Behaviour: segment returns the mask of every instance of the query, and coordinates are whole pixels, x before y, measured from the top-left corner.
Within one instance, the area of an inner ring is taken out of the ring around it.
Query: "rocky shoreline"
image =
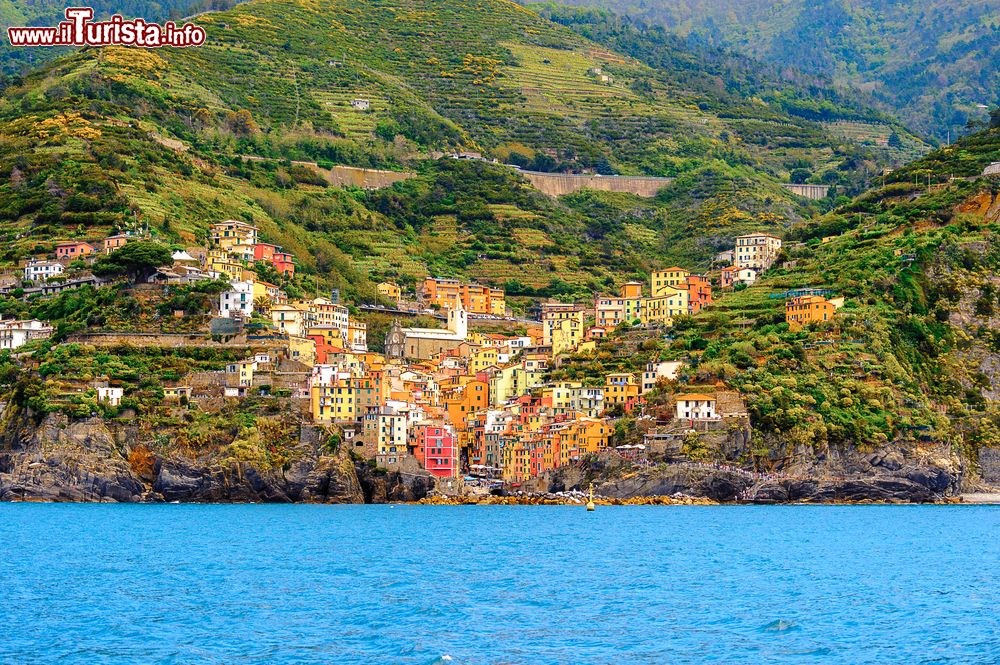
[[[6,421],[0,441],[0,501],[180,503],[418,503],[424,505],[578,505],[586,502],[585,494],[592,485],[596,503],[603,505],[643,505],[933,503],[956,503],[963,489],[962,468],[943,458],[905,456],[892,448],[863,456],[829,455],[823,463],[790,468],[779,473],[755,473],[735,466],[684,461],[638,467],[613,452],[598,454],[525,483],[522,488],[491,493],[457,483],[441,483],[421,469],[383,470],[352,456],[344,448],[326,449],[324,431],[304,426],[292,460],[280,468],[268,468],[218,453],[197,455],[190,451],[144,448],[135,431],[96,419],[74,421],[50,415],[37,424],[26,416]]]

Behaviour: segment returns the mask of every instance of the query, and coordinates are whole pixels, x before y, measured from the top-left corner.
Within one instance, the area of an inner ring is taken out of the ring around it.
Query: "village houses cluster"
[[[548,302],[541,304],[539,320],[528,324],[524,334],[481,333],[470,328],[470,318],[505,318],[509,313],[503,289],[452,279],[427,278],[414,290],[420,312],[440,314],[445,328],[406,327],[396,320],[385,337],[384,354],[368,351],[366,323],[356,320],[337,295],[291,301],[278,285],[261,280],[250,266],[264,261],[285,278],[295,274],[295,258],[280,247],[260,241],[257,228],[243,221],[227,220],[210,226],[207,247],[174,252],[172,265],[161,267],[148,281],[166,286],[222,278],[230,287],[219,294],[212,332],[237,332],[253,317],[270,321],[267,332],[256,336],[260,344],[271,348],[226,367],[223,398],[240,398],[279,388],[306,404],[314,423],[334,427],[349,448],[387,468],[416,465],[441,478],[466,474],[518,483],[609,447],[618,415],[642,413],[646,394],[679,376],[681,362],[650,362],[643,372],[608,373],[599,385],[547,379],[551,369],[564,354],[594,352],[598,341],[623,324],[669,329],[677,316],[694,315],[714,302],[711,279],[676,266],[653,271],[648,282],[626,282],[615,296],[598,295],[591,304]],[[737,237],[735,249],[722,258],[733,261],[715,279],[723,290],[754,283],[760,273],[770,269],[781,250],[781,240],[767,233]],[[57,245],[54,260],[31,260],[24,268],[24,280],[47,283],[71,262],[114,251],[137,237],[120,233],[95,244],[74,242]],[[787,299],[785,316],[792,327],[829,320],[842,302],[806,292]],[[715,394],[675,394],[673,418],[686,427],[722,421]],[[52,333],[52,327],[42,321],[1,321],[0,349],[12,349]],[[167,401],[188,401],[198,390],[193,382],[164,387]],[[380,298],[402,308],[403,288],[389,281],[377,285]],[[100,401],[119,405],[123,389],[103,383],[96,387]]]

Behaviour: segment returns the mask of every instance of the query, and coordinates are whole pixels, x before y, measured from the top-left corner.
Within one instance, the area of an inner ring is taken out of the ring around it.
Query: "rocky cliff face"
[[[195,455],[182,451],[147,446],[133,428],[97,418],[72,422],[64,416],[49,415],[37,424],[26,411],[9,410],[0,440],[0,500],[156,502],[161,501],[198,502],[279,502],[352,503],[420,500],[434,487],[433,477],[416,474],[380,474],[367,468],[360,473],[346,449],[331,453],[321,448],[321,430],[304,426],[294,459],[282,469],[260,469],[249,463],[234,461],[215,453]]]
[[[720,502],[781,503],[790,502],[813,502],[817,503],[871,501],[924,503],[942,501],[958,493],[963,471],[957,459],[938,455],[906,456],[894,448],[888,448],[871,454],[846,453],[782,473],[759,474],[724,465],[689,463],[662,464],[645,469],[639,469],[613,452],[592,456],[578,465],[566,467],[537,480],[532,489],[545,492],[586,491],[592,481],[596,495],[620,499],[639,497],[684,495],[705,498]]]

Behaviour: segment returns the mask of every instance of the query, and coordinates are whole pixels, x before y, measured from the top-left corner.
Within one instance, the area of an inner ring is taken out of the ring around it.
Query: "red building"
[[[271,260],[272,264],[280,274],[290,277],[294,276],[295,268],[294,258],[291,254],[283,252],[276,252]]]
[[[689,275],[686,279],[684,283],[678,285],[678,288],[687,290],[689,294],[689,313],[693,315],[698,313],[699,311],[713,302],[711,285],[707,278],[699,275]]]
[[[267,261],[271,263],[274,253],[280,251],[280,247],[266,243],[258,243],[254,245],[254,257],[255,261]]]
[[[294,276],[295,267],[293,255],[286,252],[280,247],[269,243],[256,243],[254,246],[254,257],[255,261],[265,261],[271,263],[280,274],[290,277]]]
[[[458,452],[455,436],[451,428],[445,425],[430,423],[416,425],[413,429],[411,435],[411,447],[417,460],[428,472],[437,477],[456,477],[458,469]]]

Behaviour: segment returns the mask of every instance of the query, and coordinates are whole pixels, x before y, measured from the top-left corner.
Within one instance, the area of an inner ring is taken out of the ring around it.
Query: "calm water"
[[[1000,663],[1000,509],[991,507],[602,507],[591,515],[576,507],[245,506],[10,505],[0,505],[0,663],[275,663],[554,663],[805,662]]]

